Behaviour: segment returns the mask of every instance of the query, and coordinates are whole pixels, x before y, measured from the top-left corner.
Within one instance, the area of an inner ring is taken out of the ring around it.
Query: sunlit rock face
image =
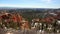
[[[24,20],[22,20],[21,23],[21,29],[24,30],[24,29],[28,30],[29,29],[29,25],[28,21]]]
[[[60,24],[60,20],[56,21]]]
[[[7,33],[5,34],[14,34],[9,32]]]

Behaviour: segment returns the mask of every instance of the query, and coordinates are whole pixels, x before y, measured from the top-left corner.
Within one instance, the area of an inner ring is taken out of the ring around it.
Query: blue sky
[[[12,7],[25,8],[60,8],[60,0],[0,0],[0,7]]]

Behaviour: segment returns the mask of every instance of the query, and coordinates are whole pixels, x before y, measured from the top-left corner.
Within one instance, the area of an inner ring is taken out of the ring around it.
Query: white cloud
[[[50,3],[53,1],[51,0],[42,0],[43,2]]]

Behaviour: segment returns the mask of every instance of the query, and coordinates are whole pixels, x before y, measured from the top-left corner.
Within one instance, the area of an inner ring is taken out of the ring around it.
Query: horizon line
[[[41,8],[52,9],[60,9],[60,8],[59,8],[53,7],[55,8],[51,7],[4,7],[6,6],[2,7],[0,5],[0,8]]]

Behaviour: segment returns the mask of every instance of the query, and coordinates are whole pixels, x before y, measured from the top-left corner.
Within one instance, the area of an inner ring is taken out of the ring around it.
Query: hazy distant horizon
[[[60,8],[60,0],[0,0],[0,7],[11,7],[24,8]]]
[[[60,8],[42,8],[38,7],[40,8],[36,7],[32,8],[34,7],[0,7],[0,9],[5,9],[5,8],[9,9],[7,8],[16,9],[14,8],[19,9],[25,9],[23,8],[27,9],[25,8],[30,9],[60,9]]]
[[[0,7],[7,7],[18,8],[50,8],[55,9],[59,9],[60,7],[46,7],[34,6],[24,6],[12,5],[7,6],[9,5],[3,6],[5,5],[1,6]]]

